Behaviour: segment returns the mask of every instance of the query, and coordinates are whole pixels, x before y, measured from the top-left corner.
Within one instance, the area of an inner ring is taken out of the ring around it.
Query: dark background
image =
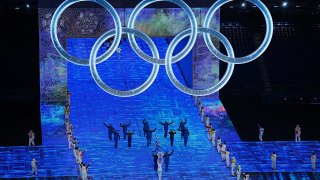
[[[0,20],[1,24],[0,33],[0,54],[1,66],[0,77],[1,81],[0,96],[1,121],[0,140],[0,146],[7,145],[28,145],[28,137],[27,135],[30,129],[34,130],[36,134],[36,144],[41,144],[40,104],[39,103],[39,51],[37,9],[35,8],[29,9],[21,7],[20,11],[13,8],[2,8],[0,10]]]
[[[270,46],[261,58],[250,63],[236,66],[235,71],[229,83],[220,92],[221,98],[242,140],[257,140],[258,123],[265,127],[265,140],[290,140],[294,138],[293,129],[297,123],[302,127],[302,140],[320,140],[319,130],[316,125],[320,115],[319,95],[320,77],[318,52],[320,39],[319,23],[319,0],[308,0],[304,1],[296,0],[288,1],[287,7],[282,7],[283,1],[273,0],[275,1],[264,1],[271,12],[275,23],[275,29],[273,39]],[[43,1],[29,0],[0,0],[0,20],[1,24],[0,33],[1,86],[0,93],[1,123],[0,140],[0,146],[7,145],[27,145],[28,141],[27,133],[33,128],[36,133],[36,144],[41,144],[41,130],[39,96],[39,47],[37,7],[50,8],[56,8],[62,1]],[[236,3],[229,3],[221,8],[221,32],[228,37],[234,48],[237,57],[249,54],[260,44],[265,32],[264,21],[260,12],[251,3],[246,3],[245,7],[241,7],[242,1],[236,1]],[[117,7],[133,7],[140,1],[116,0],[110,2]],[[193,1],[185,1],[192,7],[209,7],[213,1]],[[156,3],[149,7],[178,7],[169,3]],[[100,7],[90,3],[78,3],[75,7]],[[225,64],[221,62],[221,74],[224,70]],[[27,2],[30,7],[26,6]]]
[[[302,129],[302,140],[319,140],[320,138],[318,123],[320,116],[320,74],[319,67],[320,63],[319,52],[320,29],[319,4],[302,8],[298,3],[293,4],[294,1],[289,1],[288,7],[282,7],[281,3],[276,7],[269,7],[274,21],[274,34],[270,45],[264,54],[258,59],[247,64],[237,65],[231,79],[228,83],[220,92],[220,96],[231,119],[242,140],[254,141],[258,141],[258,122],[265,128],[264,140],[294,140],[294,128],[298,123]],[[221,9],[221,32],[229,38],[235,51],[236,57],[247,55],[255,50],[261,44],[265,31],[265,22],[262,15],[257,8],[252,7],[248,2],[245,7],[241,7],[241,3],[230,3]],[[224,73],[225,63],[222,63],[221,73]]]

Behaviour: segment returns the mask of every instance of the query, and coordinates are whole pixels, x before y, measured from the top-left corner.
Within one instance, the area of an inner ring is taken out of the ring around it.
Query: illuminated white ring
[[[153,83],[157,76],[159,69],[159,65],[157,64],[153,64],[153,68],[151,73],[148,79],[140,86],[134,89],[125,91],[117,90],[112,88],[103,82],[98,73],[96,67],[96,57],[99,49],[108,38],[115,35],[115,31],[114,29],[109,31],[104,34],[98,39],[94,45],[90,54],[89,65],[90,65],[90,69],[92,76],[97,84],[101,88],[106,92],[112,95],[120,97],[128,97],[137,95],[143,92],[144,91]],[[132,33],[133,34],[137,36],[146,41],[147,44],[150,48],[154,57],[159,59],[159,54],[158,50],[156,46],[150,38],[145,34],[134,29],[124,28],[123,29],[123,33],[128,34]]]
[[[62,57],[71,62],[75,64],[87,66],[89,65],[89,60],[87,59],[78,58],[71,55],[67,52],[64,49],[61,45],[58,38],[57,31],[57,27],[58,21],[60,17],[64,10],[73,4],[83,1],[89,1],[97,3],[105,8],[111,15],[115,23],[115,37],[113,42],[109,49],[102,55],[96,59],[97,63],[100,63],[104,61],[110,57],[116,50],[120,42],[122,33],[122,30],[120,18],[116,11],[107,1],[103,0],[66,0],[57,8],[52,18],[50,29],[50,33],[53,44],[55,48]]]
[[[235,65],[232,63],[228,63],[227,69],[224,75],[220,81],[215,85],[209,88],[201,90],[195,90],[187,87],[180,83],[175,76],[173,72],[171,64],[172,64],[172,55],[174,50],[177,45],[181,40],[189,35],[190,35],[191,31],[192,30],[188,29],[182,32],[175,37],[172,41],[168,48],[165,59],[165,65],[167,74],[172,83],[181,91],[187,94],[195,96],[204,96],[209,95],[216,92],[222,88],[229,80],[233,72],[234,68]],[[229,56],[233,58],[234,57],[234,53],[232,47],[230,43],[225,36],[218,32],[212,29],[200,27],[199,30],[198,28],[199,33],[207,33],[214,36],[220,40],[225,47]]]
[[[266,34],[262,43],[257,50],[256,50],[252,53],[246,56],[242,57],[235,58],[233,57],[227,56],[219,52],[213,44],[210,38],[210,34],[204,34],[204,36],[205,42],[209,49],[216,57],[225,62],[229,63],[242,64],[250,62],[254,60],[260,56],[266,49],[269,45],[272,38],[273,32],[273,24],[272,17],[269,11],[265,5],[259,0],[245,0],[252,3],[256,5],[261,11],[262,12],[266,22]],[[204,21],[204,27],[209,28],[210,26],[210,21],[217,10],[223,5],[228,2],[233,1],[231,0],[218,0],[212,5],[208,11]]]
[[[181,0],[144,0],[137,5],[131,14],[128,21],[128,28],[134,29],[134,24],[138,15],[141,11],[143,8],[152,3],[162,1],[168,1],[173,3],[181,7],[187,14],[190,20],[191,26],[191,36],[187,44],[183,50],[173,57],[173,63],[174,63],[180,60],[186,56],[192,49],[195,43],[197,36],[197,21],[195,16],[192,10],[186,3]],[[135,38],[133,34],[129,34],[128,37],[130,43],[134,51],[143,59],[151,63],[155,64],[164,65],[165,60],[163,59],[155,58],[148,55],[142,51],[136,42]]]

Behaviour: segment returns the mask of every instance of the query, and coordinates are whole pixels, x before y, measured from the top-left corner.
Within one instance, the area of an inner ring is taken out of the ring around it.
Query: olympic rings
[[[186,3],[181,0],[144,0],[135,7],[132,13],[129,18],[128,23],[128,28],[134,29],[134,24],[138,15],[138,14],[143,8],[152,3],[162,1],[168,1],[173,3],[181,7],[187,14],[189,18],[191,25],[191,36],[187,44],[183,50],[175,56],[173,58],[173,63],[174,63],[180,60],[186,56],[191,50],[195,43],[197,36],[197,21],[195,16],[192,10]],[[128,38],[130,43],[134,51],[143,59],[151,63],[157,64],[164,65],[164,59],[156,59],[151,57],[143,52],[139,47],[135,40],[134,35],[130,34],[129,33]]]
[[[182,32],[175,37],[172,41],[168,48],[168,50],[166,54],[165,63],[166,71],[168,76],[171,81],[178,89],[187,94],[195,96],[205,96],[216,92],[222,88],[229,80],[230,79],[233,72],[234,68],[235,65],[232,63],[228,63],[227,69],[222,79],[215,85],[214,86],[207,89],[201,90],[197,90],[191,89],[185,86],[178,81],[173,72],[171,64],[172,64],[172,55],[175,48],[180,41],[189,35],[190,35],[191,30],[187,29]],[[234,52],[230,43],[225,36],[224,36],[220,33],[212,29],[199,27],[201,28],[198,29],[199,33],[207,33],[212,35],[219,39],[225,47],[227,51],[229,57],[234,58]]]
[[[106,92],[115,96],[124,97],[130,97],[141,93],[151,86],[155,79],[158,73],[160,65],[165,65],[167,74],[170,80],[178,89],[187,94],[195,96],[203,96],[211,94],[221,89],[230,79],[234,69],[235,64],[241,64],[253,61],[261,55],[266,49],[270,43],[273,33],[273,22],[270,12],[262,2],[258,0],[245,0],[256,5],[261,10],[266,21],[266,34],[262,43],[259,48],[247,56],[235,58],[233,50],[230,43],[224,35],[210,28],[210,21],[217,10],[223,5],[233,0],[218,0],[211,6],[204,20],[204,27],[197,27],[197,22],[194,14],[189,6],[182,0],[144,0],[137,5],[130,16],[128,23],[128,28],[121,27],[120,17],[112,6],[105,0],[66,0],[58,7],[53,16],[50,28],[50,33],[52,40],[54,46],[60,55],[67,60],[75,64],[89,66],[92,76],[97,84],[101,88]],[[97,3],[107,9],[111,15],[115,23],[115,29],[109,31],[104,34],[96,41],[90,54],[90,60],[73,57],[64,50],[59,41],[57,33],[57,26],[59,18],[64,10],[73,4],[81,1],[89,1]],[[159,1],[168,1],[174,3],[182,8],[187,14],[190,20],[191,28],[183,31],[175,37],[170,44],[166,53],[165,59],[160,59],[158,49],[150,37],[134,28],[135,20],[144,7],[150,4]],[[96,65],[108,59],[116,50],[120,42],[123,33],[128,35],[129,41],[134,51],[144,60],[153,64],[152,72],[146,81],[141,85],[135,89],[123,91],[114,89],[104,83],[97,72]],[[203,33],[205,42],[209,50],[218,58],[228,64],[227,70],[221,80],[215,85],[209,88],[201,90],[190,89],[179,82],[172,71],[172,63],[178,62],[188,54],[194,46],[198,33]],[[210,39],[210,34],[219,39],[226,48],[228,56],[219,52]],[[152,51],[152,57],[142,51],[136,42],[135,36],[137,36],[145,41]],[[98,50],[107,39],[115,35],[114,40],[110,48],[102,55],[97,57]],[[181,52],[173,57],[173,52],[178,43],[187,36],[190,36],[188,43]]]
[[[120,18],[117,12],[116,11],[107,1],[103,0],[66,0],[58,7],[54,14],[52,18],[50,29],[50,33],[53,44],[55,48],[62,57],[71,62],[76,64],[81,65],[87,66],[89,64],[89,60],[85,59],[77,58],[67,53],[61,45],[58,38],[57,31],[57,27],[58,21],[61,15],[65,9],[74,4],[78,2],[87,1],[89,1],[97,3],[105,8],[111,15],[115,23],[116,34],[113,42],[109,49],[104,54],[97,58],[97,63],[100,63],[108,59],[116,50],[121,39],[122,31]]]
[[[104,83],[98,74],[96,67],[96,57],[99,49],[107,39],[114,35],[116,33],[114,29],[113,29],[104,34],[97,40],[92,49],[90,56],[89,62],[91,74],[95,81],[99,86],[101,88],[108,93],[113,95],[115,96],[124,97],[128,97],[140,94],[144,91],[153,83],[157,76],[159,69],[159,65],[157,64],[153,64],[153,68],[151,73],[147,81],[140,86],[132,90],[122,91],[114,89]],[[149,37],[143,33],[135,29],[123,28],[123,33],[128,34],[133,34],[139,37],[145,41],[150,48],[154,57],[159,59],[159,53],[157,47]]]
[[[256,5],[261,11],[266,21],[266,34],[264,39],[262,43],[259,48],[252,53],[246,56],[237,58],[230,57],[226,56],[218,51],[213,44],[210,38],[209,34],[204,33],[205,41],[205,42],[209,49],[216,57],[225,62],[229,63],[242,64],[250,62],[254,60],[260,56],[266,49],[269,45],[271,41],[273,33],[273,22],[272,17],[269,11],[265,5],[259,0],[245,0],[252,3]],[[204,20],[204,27],[209,28],[210,24],[210,21],[215,13],[220,7],[228,2],[233,1],[231,0],[218,0],[210,7]]]

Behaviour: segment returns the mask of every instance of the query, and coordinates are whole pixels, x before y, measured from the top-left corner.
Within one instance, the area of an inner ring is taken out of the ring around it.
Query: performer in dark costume
[[[156,151],[152,151],[152,153],[154,164],[154,170],[157,171],[158,167],[157,163],[158,157],[157,152]]]
[[[156,128],[152,131],[149,129],[151,128],[149,128],[146,133],[147,142],[147,146],[150,146],[151,144],[152,137],[152,133],[155,132]]]
[[[186,127],[185,126],[187,122],[186,118],[185,120],[181,120],[181,122],[180,122],[178,130],[181,131],[181,139],[183,136],[183,131]]]
[[[171,130],[169,131],[170,137],[171,146],[173,146],[174,136],[176,133],[176,131],[175,130]]]
[[[184,146],[186,146],[188,141],[189,132],[187,128],[184,128],[184,130],[181,130],[182,133],[184,138]],[[179,131],[180,131],[180,130]]]
[[[128,137],[128,147],[131,147],[132,139],[132,135],[135,133],[133,132],[129,132],[127,133]]]
[[[120,136],[118,132],[115,130],[114,131],[114,138],[115,144],[115,148],[117,148],[118,144],[118,140],[120,140]]]
[[[166,173],[168,171],[169,161],[169,157],[173,154],[174,150],[171,150],[173,151],[169,154],[167,150],[164,156],[165,168]]]
[[[114,131],[114,129],[112,125],[111,124],[107,125],[104,123],[103,123],[108,129],[108,135],[110,142],[112,139],[112,135]]]
[[[149,126],[148,121],[144,119],[143,121],[143,125],[144,137],[146,137],[146,134],[149,128]]]
[[[120,127],[122,127],[123,131],[124,140],[126,140],[127,132],[128,127],[132,124],[131,123],[127,124],[126,123],[122,124],[120,122]]]
[[[160,124],[164,126],[164,138],[166,138],[168,133],[168,129],[169,125],[170,125],[174,122],[173,121],[170,123],[166,121],[163,123],[164,122],[159,122]]]

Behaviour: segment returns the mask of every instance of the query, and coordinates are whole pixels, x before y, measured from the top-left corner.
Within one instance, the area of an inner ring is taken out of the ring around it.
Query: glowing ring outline
[[[173,72],[171,64],[172,64],[172,55],[175,48],[179,42],[190,34],[190,29],[187,29],[182,32],[175,37],[172,41],[168,48],[166,55],[165,62],[165,66],[167,74],[170,80],[174,85],[177,88],[181,91],[187,94],[195,96],[204,96],[212,94],[216,92],[222,88],[229,80],[230,79],[234,69],[234,63],[228,63],[228,66],[226,71],[224,75],[220,81],[215,85],[209,88],[201,90],[195,90],[187,87],[180,83],[175,76]],[[227,38],[219,32],[209,28],[205,28],[201,27],[198,29],[199,33],[207,33],[212,35],[219,39],[225,47],[229,56],[234,58],[234,53],[231,45]]]
[[[64,11],[66,9],[70,6],[76,3],[86,1],[90,1],[98,4],[104,7],[111,15],[115,23],[115,27],[116,33],[114,40],[109,49],[104,54],[97,58],[97,63],[100,63],[108,59],[116,50],[120,42],[122,33],[121,21],[119,16],[115,9],[108,2],[104,0],[66,0],[58,7],[53,15],[51,22],[50,29],[50,33],[53,44],[55,48],[62,57],[72,63],[80,65],[87,66],[89,65],[89,60],[87,59],[78,58],[71,55],[62,47],[59,41],[57,31],[57,27],[58,21],[61,15]]]
[[[252,3],[256,5],[261,11],[265,19],[266,23],[266,34],[263,41],[257,50],[256,50],[250,54],[242,57],[235,58],[229,57],[219,52],[212,42],[209,34],[203,34],[204,36],[205,42],[210,51],[218,58],[223,61],[229,63],[242,64],[250,62],[256,59],[266,50],[270,43],[272,38],[273,32],[273,22],[272,17],[267,7],[259,0],[245,0]],[[210,21],[217,10],[223,5],[227,3],[233,1],[231,0],[218,0],[210,7],[204,20],[204,27],[209,28],[210,24]]]
[[[173,3],[181,7],[187,14],[191,23],[191,36],[187,44],[183,50],[173,57],[173,63],[177,62],[185,57],[192,49],[196,41],[197,35],[198,34],[197,21],[195,16],[192,10],[184,1],[180,0],[145,0],[141,2],[134,8],[134,9],[131,14],[128,21],[128,28],[133,29],[134,29],[134,24],[138,15],[142,10],[143,8],[152,3],[162,1],[168,1]],[[165,59],[155,58],[151,57],[142,51],[136,42],[134,35],[130,34],[129,33],[128,37],[130,44],[133,49],[139,56],[140,57],[146,61],[155,64],[164,65],[165,63]]]
[[[96,67],[96,62],[95,62],[97,54],[99,49],[106,40],[115,34],[115,30],[114,29],[109,31],[104,34],[98,39],[94,45],[90,54],[89,64],[90,68],[91,74],[98,86],[106,92],[112,95],[120,97],[129,97],[137,95],[143,92],[150,87],[156,78],[159,70],[160,65],[156,64],[153,64],[152,72],[151,73],[148,79],[140,86],[134,89],[130,90],[123,91],[121,90],[117,90],[112,88],[103,82],[98,73]],[[132,33],[144,40],[145,40],[147,44],[150,48],[154,57],[159,59],[159,53],[157,48],[153,41],[145,34],[135,29],[123,28],[123,33],[128,34]]]

